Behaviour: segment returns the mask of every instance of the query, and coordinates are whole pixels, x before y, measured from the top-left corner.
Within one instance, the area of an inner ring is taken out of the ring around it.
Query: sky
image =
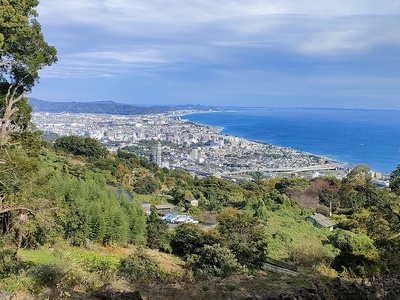
[[[220,106],[317,107],[381,109],[400,109],[400,0],[241,0],[67,0],[41,0],[37,9],[46,41],[57,49],[59,62],[40,71],[40,81],[28,96],[49,101],[112,101],[137,105],[148,104],[196,104]]]

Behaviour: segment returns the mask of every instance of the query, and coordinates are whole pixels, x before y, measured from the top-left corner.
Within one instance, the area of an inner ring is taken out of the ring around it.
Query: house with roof
[[[197,199],[191,198],[186,198],[185,201],[192,206],[196,206],[197,208],[198,204],[199,204]]]
[[[159,216],[163,216],[172,212],[172,206],[169,204],[162,204],[158,205],[155,205],[155,207]]]
[[[314,214],[308,217],[308,220],[318,227],[329,228],[330,231],[333,231],[334,225],[336,225],[325,216],[321,214],[317,213],[314,213]]]

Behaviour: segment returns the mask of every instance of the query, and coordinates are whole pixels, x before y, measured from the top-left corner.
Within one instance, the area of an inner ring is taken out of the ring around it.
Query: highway
[[[243,174],[251,174],[257,171],[264,173],[283,173],[281,172],[289,173],[293,173],[309,171],[337,170],[341,168],[346,168],[346,164],[326,164],[322,165],[309,166],[299,167],[291,167],[269,168],[249,169],[237,170],[239,171],[228,172],[224,173],[224,175],[229,176],[231,176]]]

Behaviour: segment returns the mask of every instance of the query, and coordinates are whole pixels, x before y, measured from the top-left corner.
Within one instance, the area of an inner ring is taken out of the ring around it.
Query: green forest
[[[207,294],[212,284],[224,282],[219,280],[234,278],[236,282],[223,285],[225,293],[237,293],[245,285],[253,286],[279,278],[265,270],[265,263],[278,260],[299,273],[298,284],[309,284],[308,278],[316,278],[328,282],[339,278],[343,280],[359,280],[396,274],[400,271],[400,201],[400,166],[390,174],[390,188],[378,188],[373,184],[368,166],[359,164],[342,180],[334,178],[301,179],[296,177],[265,179],[257,172],[248,181],[234,182],[214,177],[195,177],[185,171],[162,168],[144,158],[123,150],[111,153],[93,138],[70,136],[60,137],[54,143],[42,140],[42,134],[31,122],[31,110],[25,95],[38,82],[38,70],[57,61],[56,50],[45,42],[36,18],[37,1],[10,1],[2,1],[0,8],[0,119],[0,291],[20,299],[70,299],[81,299],[97,290],[106,282],[111,282],[118,287],[148,291],[148,299],[181,299],[175,294],[151,294],[155,286],[201,286],[196,292]],[[200,220],[200,224],[183,223],[171,230],[166,222],[159,217],[155,208],[159,204],[170,204],[176,212],[186,213]],[[317,212],[326,216],[335,224],[334,230],[313,226],[308,217]],[[142,207],[142,202],[151,203],[151,213],[147,216]],[[186,198],[196,198],[200,204],[196,207],[188,205]]]

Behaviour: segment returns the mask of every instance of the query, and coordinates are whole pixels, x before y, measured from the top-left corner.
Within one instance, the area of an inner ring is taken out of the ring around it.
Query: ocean
[[[183,116],[184,118],[197,123],[223,127],[221,133],[284,147],[288,147],[348,163],[353,166],[360,164],[367,164],[372,170],[388,174],[395,170],[400,163],[400,111],[382,110],[325,109],[295,108],[260,108],[258,109],[238,109],[234,111],[230,111],[203,113],[195,113]]]

